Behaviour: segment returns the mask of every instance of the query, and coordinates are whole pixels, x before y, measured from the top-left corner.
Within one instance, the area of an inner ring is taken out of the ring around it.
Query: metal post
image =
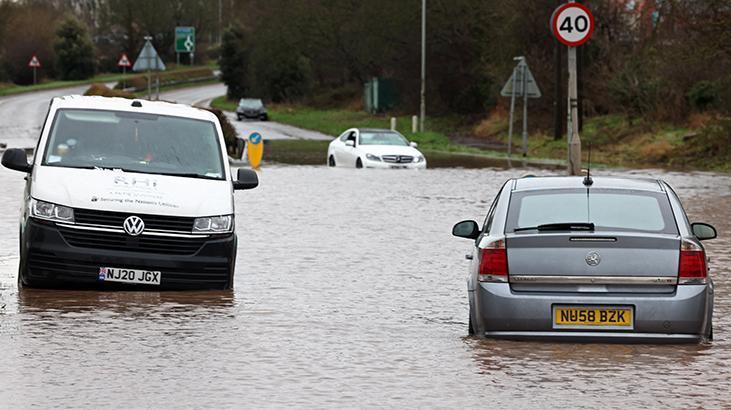
[[[513,122],[515,106],[516,87],[517,77],[517,67],[515,67],[512,76],[512,82],[511,99],[509,119],[508,149],[508,157],[510,157],[512,152],[512,142],[513,126]]]
[[[562,123],[563,119],[563,111],[562,107],[563,101],[563,89],[560,84],[562,80],[562,47],[556,38],[554,40],[554,68],[555,82],[554,105],[554,140],[559,141],[562,137],[563,127]]]
[[[36,85],[37,81],[37,76],[36,69],[37,69],[34,65],[33,70],[33,84]]]
[[[418,131],[418,124],[419,124],[417,115],[413,115],[412,118],[412,133],[417,133]]]
[[[393,131],[395,131],[397,127],[397,118],[395,117],[391,117],[390,122],[390,129]]]
[[[148,68],[147,72],[148,94],[147,92],[148,98],[148,100],[152,101],[151,94],[152,96],[151,85],[151,72]]]
[[[122,66],[123,70],[122,84],[123,84],[122,90],[125,90],[126,88],[126,66]]]
[[[426,75],[426,47],[425,43],[426,39],[426,0],[422,0],[422,17],[421,38],[422,36],[421,45],[421,79],[420,102],[420,124],[419,128],[420,132],[424,132],[424,127],[426,106],[425,99]]]
[[[569,120],[569,165],[568,170],[570,175],[579,175],[581,171],[581,142],[578,129],[577,81],[576,47],[569,47],[568,54],[569,85],[568,90],[569,112],[568,116]]]
[[[528,147],[528,137],[527,124],[528,112],[527,107],[528,103],[527,82],[527,64],[523,64],[522,69],[522,73],[523,77],[522,81],[523,87],[522,86],[523,94],[523,130],[522,139],[523,157],[527,157]]]
[[[217,42],[219,46],[221,45],[222,41],[222,0],[219,0],[218,3],[218,40]]]
[[[160,84],[159,73],[157,73],[156,76],[156,100],[159,100],[160,88]]]

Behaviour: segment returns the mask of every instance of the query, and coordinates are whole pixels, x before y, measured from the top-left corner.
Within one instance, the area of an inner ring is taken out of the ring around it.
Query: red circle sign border
[[[551,30],[554,36],[563,44],[570,47],[576,47],[582,45],[588,41],[593,34],[595,27],[595,20],[593,15],[589,9],[584,4],[574,2],[572,3],[567,3],[560,6],[553,12],[551,19]],[[574,42],[566,41],[563,37],[558,34],[557,25],[558,16],[566,9],[571,7],[577,7],[583,10],[589,16],[590,24],[589,32],[583,40]]]

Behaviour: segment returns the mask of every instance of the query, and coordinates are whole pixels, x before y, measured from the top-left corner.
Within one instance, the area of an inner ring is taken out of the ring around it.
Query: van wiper
[[[165,172],[159,172],[139,171],[135,172],[141,172],[149,174],[158,175],[181,177],[196,178],[201,179],[222,180],[223,178],[204,175],[196,173],[187,173]]]
[[[595,227],[594,223],[576,222],[569,222],[567,223],[558,223],[544,224],[532,227],[523,227],[514,229],[514,232],[530,230],[545,231],[594,231]]]

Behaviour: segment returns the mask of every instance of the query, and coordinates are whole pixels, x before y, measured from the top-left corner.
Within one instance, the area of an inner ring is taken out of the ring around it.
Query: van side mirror
[[[418,143],[411,141],[409,144],[411,147],[416,148],[418,147]]]
[[[27,155],[25,151],[26,150],[14,148],[16,149],[9,149],[4,152],[1,162],[3,166],[9,169],[15,170],[27,173],[30,173],[32,170],[32,165],[28,164]]]
[[[691,226],[693,234],[700,240],[706,240],[713,239],[717,237],[717,232],[715,228],[709,224],[703,223],[692,223]]]
[[[476,239],[480,234],[480,229],[476,221],[470,220],[466,220],[458,223],[454,225],[452,232],[453,235],[459,237],[470,239]]]
[[[355,141],[350,139],[349,139],[345,141],[345,145],[349,147],[355,147]]]
[[[252,189],[257,187],[259,183],[257,173],[251,169],[239,168],[237,172],[237,180],[233,182],[234,190],[245,190]]]

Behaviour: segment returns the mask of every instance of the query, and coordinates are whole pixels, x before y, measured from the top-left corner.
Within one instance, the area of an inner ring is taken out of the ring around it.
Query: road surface
[[[9,148],[34,148],[51,99],[60,96],[78,94],[82,94],[88,89],[88,85],[20,94],[0,98],[0,143],[6,143]],[[266,139],[305,139],[328,140],[333,138],[332,136],[273,122],[245,121],[237,122],[234,114],[226,113],[229,119],[236,129],[239,135],[247,136],[256,131],[260,133]],[[226,87],[222,84],[211,84],[201,86],[174,90],[161,93],[159,99],[168,101],[203,107],[207,107],[212,99],[226,93]]]

